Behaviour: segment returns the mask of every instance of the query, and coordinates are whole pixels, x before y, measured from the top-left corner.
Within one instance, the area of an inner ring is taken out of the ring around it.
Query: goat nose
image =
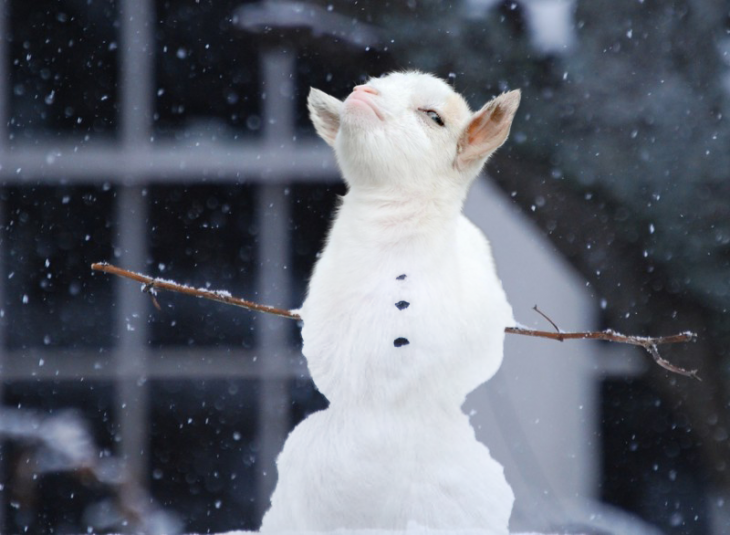
[[[375,95],[379,95],[379,91],[373,87],[368,85],[358,85],[353,88],[353,92],[357,91],[361,91]]]

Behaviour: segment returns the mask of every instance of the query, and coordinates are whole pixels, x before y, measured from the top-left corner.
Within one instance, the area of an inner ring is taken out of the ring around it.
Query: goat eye
[[[433,110],[418,108],[420,109],[418,110],[423,112],[431,119],[437,124],[442,127],[446,125],[438,113]]]
[[[427,110],[426,112],[429,117],[437,124],[442,127],[445,125],[444,122],[437,112],[436,112],[432,110]]]

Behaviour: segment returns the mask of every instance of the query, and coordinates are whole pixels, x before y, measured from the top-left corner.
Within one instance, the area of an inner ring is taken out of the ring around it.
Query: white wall
[[[474,412],[472,419],[478,439],[488,445],[493,456],[505,466],[506,475],[516,494],[516,503],[511,526],[512,530],[545,529],[568,520],[568,510],[575,499],[596,498],[599,457],[596,364],[599,347],[596,341],[575,341],[561,342],[507,334],[504,364],[497,376],[470,395],[464,408],[467,414]],[[564,330],[594,330],[597,306],[586,284],[530,222],[491,181],[482,177],[475,184],[466,203],[466,213],[485,233],[491,242],[501,278],[519,324],[544,330],[553,328],[531,308],[536,304]]]

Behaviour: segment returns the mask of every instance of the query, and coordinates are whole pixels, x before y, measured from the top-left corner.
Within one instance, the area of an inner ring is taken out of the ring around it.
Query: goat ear
[[[519,90],[514,90],[499,96],[490,101],[474,114],[460,136],[458,143],[458,152],[456,160],[456,164],[459,169],[463,169],[484,160],[505,142],[508,136],[513,119],[520,102],[521,95]]]
[[[311,88],[308,97],[308,106],[310,117],[315,128],[320,137],[331,146],[334,146],[335,139],[340,126],[340,116],[343,105],[341,101],[315,88]]]

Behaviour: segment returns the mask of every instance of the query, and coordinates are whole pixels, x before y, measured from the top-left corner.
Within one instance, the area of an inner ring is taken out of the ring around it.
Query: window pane
[[[256,38],[247,36],[234,28],[231,19],[235,10],[246,2],[242,0],[181,0],[177,1],[157,0],[157,45],[156,128],[161,135],[181,134],[183,129],[200,129],[205,136],[212,133],[226,137],[256,134],[261,128],[259,62]]]
[[[151,381],[151,456],[152,494],[164,507],[174,509],[185,524],[185,533],[215,533],[238,529],[257,529],[260,521],[256,511],[256,486],[258,481],[257,456],[259,382],[243,380],[174,381]]]
[[[82,2],[70,0],[36,0],[30,1],[10,0],[11,103],[10,127],[13,139],[29,142],[35,142],[38,136],[67,134],[71,132],[90,136],[99,133],[113,134],[117,124],[116,116],[118,59],[117,44],[117,8],[114,0]]]
[[[36,442],[29,440],[4,441],[2,467],[5,487],[3,508],[6,525],[0,527],[1,533],[86,533],[89,526],[85,517],[96,504],[110,496],[109,490],[93,484],[78,472],[60,470],[64,463],[47,452],[39,450]],[[69,425],[69,420],[62,414],[71,409],[89,431],[93,446],[99,451],[110,452],[113,446],[116,430],[113,420],[112,384],[104,382],[50,382],[18,382],[5,385],[4,402],[8,411],[16,409],[37,411],[38,418],[56,418],[56,425],[65,425],[67,430],[78,429]],[[9,413],[4,418],[17,416]],[[48,469],[51,464],[57,469]]]
[[[112,259],[113,190],[100,187],[23,186],[4,189],[2,196],[5,203],[4,225],[7,238],[3,251],[7,281],[4,306],[8,328],[5,341],[10,349],[42,347],[105,347],[111,344],[113,285],[109,279],[92,275],[90,268],[92,262]]]
[[[197,185],[193,186],[155,186],[150,189],[150,234],[152,269],[158,276],[174,278],[178,282],[200,287],[208,285],[213,289],[227,290],[237,296],[248,296],[252,298],[257,273],[255,259],[255,239],[258,232],[253,212],[254,190],[248,186]],[[151,342],[155,345],[203,345],[252,346],[254,342],[254,314],[239,308],[204,300],[193,300],[186,296],[166,293],[157,297],[163,311],[151,310]]]

